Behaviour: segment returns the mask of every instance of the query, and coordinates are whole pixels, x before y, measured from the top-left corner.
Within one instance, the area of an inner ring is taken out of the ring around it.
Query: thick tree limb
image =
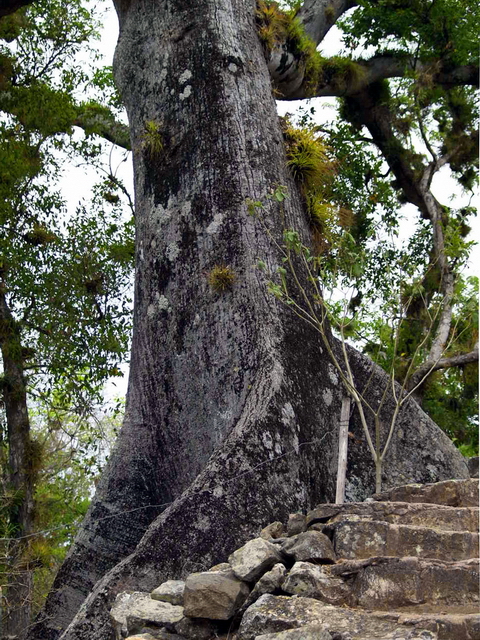
[[[130,136],[128,126],[118,121],[106,112],[95,112],[88,109],[83,109],[80,105],[76,118],[72,124],[83,129],[87,135],[93,133],[116,145],[128,150],[131,150]]]
[[[74,107],[76,111],[76,115],[71,125],[76,126],[83,129],[87,135],[94,134],[98,135],[106,140],[127,150],[131,149],[129,129],[127,125],[116,120],[107,108],[94,104],[82,104]],[[0,110],[17,117],[19,104],[15,101],[11,100],[10,94],[8,90],[0,91]]]
[[[297,15],[303,25],[306,33],[316,44],[320,43],[334,24],[343,13],[357,5],[355,0],[306,0]]]
[[[319,79],[318,86],[312,91],[310,87],[307,91],[303,83],[299,88],[288,95],[283,94],[280,99],[296,100],[311,97],[343,97],[353,95],[363,90],[374,83],[383,79],[404,77],[414,70],[418,74],[427,73],[432,67],[431,63],[421,63],[410,60],[393,56],[377,56],[367,60],[355,60],[359,73],[352,74],[352,79],[347,81],[343,78],[338,79],[335,75],[327,74]],[[479,87],[479,67],[474,65],[465,65],[446,71],[440,71],[432,76],[432,82],[445,87],[461,86],[470,85]]]
[[[412,154],[405,149],[398,140],[393,127],[394,115],[386,102],[378,100],[374,92],[364,89],[348,98],[358,115],[359,123],[367,127],[375,144],[380,150],[396,178],[398,185],[403,191],[408,201],[418,207],[425,218],[430,218],[431,203],[427,205],[424,192],[419,185],[419,178],[412,165]]]
[[[409,387],[412,387],[419,383],[426,375],[434,371],[447,368],[463,366],[467,364],[478,362],[479,354],[478,343],[473,350],[467,353],[439,359],[436,363],[430,361],[426,362],[420,366],[412,377]]]

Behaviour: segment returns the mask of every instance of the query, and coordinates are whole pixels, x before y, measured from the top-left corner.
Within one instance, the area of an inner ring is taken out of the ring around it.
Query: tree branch
[[[429,71],[432,67],[431,62],[423,63],[416,61],[412,58],[392,56],[374,56],[367,60],[357,60],[353,63],[357,66],[358,73],[352,73],[350,79],[341,76],[343,70],[338,74],[332,73],[329,67],[329,73],[320,75],[317,86],[313,91],[302,84],[297,90],[287,95],[279,96],[283,100],[296,100],[311,97],[344,97],[356,94],[374,83],[384,79],[405,77],[413,71],[418,74]],[[447,88],[460,85],[479,86],[479,67],[474,65],[465,65],[446,71],[438,71],[432,78],[432,82],[443,86]]]
[[[467,353],[439,359],[438,361],[433,363],[428,361],[422,364],[413,375],[410,381],[409,387],[414,387],[425,375],[437,370],[463,366],[467,364],[478,362],[479,358],[479,354],[478,343],[473,350]]]
[[[75,112],[75,116],[71,124],[83,129],[87,135],[95,134],[114,144],[115,144],[127,150],[131,149],[129,126],[116,120],[107,108],[92,102],[78,105],[73,105]],[[21,118],[21,106],[15,100],[11,100],[11,93],[7,90],[0,90],[0,109],[14,116]],[[65,131],[59,131],[60,134]]]
[[[129,126],[117,121],[105,108],[93,109],[91,105],[79,105],[76,117],[72,124],[83,129],[87,135],[92,134],[98,135],[110,142],[127,150],[131,149]]]
[[[316,44],[320,43],[334,24],[343,13],[357,5],[356,0],[305,0],[297,15],[297,17],[303,25],[306,35],[310,37]]]

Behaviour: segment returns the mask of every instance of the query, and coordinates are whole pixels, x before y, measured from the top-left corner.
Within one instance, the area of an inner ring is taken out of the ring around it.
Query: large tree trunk
[[[265,219],[277,238],[286,225],[308,234],[300,200],[287,172],[282,139],[265,60],[255,30],[255,0],[132,0],[118,3],[120,34],[115,61],[116,76],[129,114],[134,158],[137,232],[137,260],[134,331],[126,417],[118,443],[79,536],[57,578],[43,616],[28,638],[42,640],[58,638],[88,593],[92,593],[62,638],[106,640],[112,636],[107,611],[114,594],[127,588],[151,588],[162,580],[220,560],[261,525],[334,497],[338,422],[343,391],[333,368],[327,362],[314,331],[299,322],[267,294],[262,273],[255,266],[260,257],[273,270],[281,258],[258,221],[248,215],[245,198],[262,199],[278,184],[289,185],[291,195],[282,208],[271,201]],[[406,432],[391,450],[401,454],[386,470],[386,485],[411,472],[412,449],[416,457],[415,480],[467,475],[466,467],[445,440],[443,458],[427,474],[425,459],[441,436],[425,417],[425,444],[409,443]],[[366,495],[373,487],[373,463],[364,464],[365,450],[351,446],[351,495]],[[232,289],[217,293],[209,284],[208,276],[214,265],[228,265],[236,275]],[[364,359],[355,357],[359,376],[368,368]]]

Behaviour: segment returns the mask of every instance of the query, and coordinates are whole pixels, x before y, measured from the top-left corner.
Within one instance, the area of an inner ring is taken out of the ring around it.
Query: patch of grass
[[[221,265],[215,265],[208,275],[208,282],[214,291],[221,293],[231,289],[235,281],[236,277],[234,272],[229,266]]]
[[[295,128],[286,119],[283,130],[286,147],[287,163],[297,183],[301,186],[304,193],[310,190],[322,188],[331,181],[335,173],[335,164],[329,156],[327,144],[310,128],[301,129]]]
[[[150,120],[151,121],[146,121],[142,138],[142,148],[152,157],[161,153],[163,149],[163,141],[160,124],[156,121]]]

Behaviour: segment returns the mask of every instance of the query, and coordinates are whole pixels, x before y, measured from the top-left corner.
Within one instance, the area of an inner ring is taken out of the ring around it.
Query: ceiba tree
[[[315,47],[352,2],[307,0],[299,10],[294,28],[280,25],[269,41],[257,34],[264,25],[253,0],[115,0],[121,30],[114,63],[116,80],[128,113],[135,175],[136,271],[133,345],[125,421],[119,439],[80,533],[58,575],[44,612],[28,636],[33,640],[113,638],[108,611],[115,594],[126,589],[150,589],[162,581],[221,560],[264,523],[334,497],[336,436],[343,390],[314,332],[272,301],[256,266],[259,257],[273,271],[281,258],[271,238],[281,241],[282,228],[296,228],[307,243],[309,231],[302,198],[287,168],[281,130],[271,89],[287,98],[315,95],[347,95],[355,112],[376,139],[403,190],[432,221],[437,241],[441,242],[441,209],[429,191],[430,176],[413,171],[409,158],[396,150],[388,110],[378,95],[378,82],[433,64],[431,75],[437,85],[453,87],[474,84],[476,75],[473,65],[453,62],[447,55],[456,44],[440,43],[435,61],[423,55],[384,54],[364,63],[362,74],[332,64],[325,73],[309,61],[308,47],[297,32],[301,25]],[[461,456],[413,401],[401,415],[383,477],[386,484],[467,476]],[[350,498],[365,498],[373,485],[373,471],[354,415],[349,428],[358,438],[350,449],[348,477]],[[352,351],[351,364],[358,382],[373,405],[386,377],[364,357]],[[286,185],[291,196],[280,204],[272,197],[263,219],[271,231],[268,235],[247,212],[246,199],[263,200],[280,185]],[[366,3],[366,9],[390,10],[392,30],[396,13],[420,3]],[[230,276],[224,286],[212,286],[220,268]],[[448,41],[448,6],[451,1],[442,4]],[[442,266],[448,299],[449,269]],[[437,157],[435,166],[448,161]]]

